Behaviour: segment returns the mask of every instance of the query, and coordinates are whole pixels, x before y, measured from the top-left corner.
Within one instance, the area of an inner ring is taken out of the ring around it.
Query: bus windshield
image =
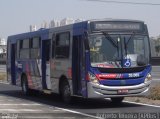
[[[130,59],[131,65],[128,67],[134,67],[147,65],[149,62],[149,40],[147,35],[138,35],[134,34],[126,35],[121,35],[117,34],[111,35],[104,33],[102,34],[93,34],[89,36],[90,55],[91,66],[96,67],[100,65],[102,65],[106,67],[117,68],[123,67],[123,60],[126,59]]]

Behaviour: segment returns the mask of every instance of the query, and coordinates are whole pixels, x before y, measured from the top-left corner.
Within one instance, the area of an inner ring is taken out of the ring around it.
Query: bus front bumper
[[[146,82],[148,83],[143,83],[138,85],[130,86],[106,86],[98,84],[97,84],[90,82],[87,83],[88,93],[88,98],[104,98],[119,97],[124,97],[139,96],[145,96],[149,94],[149,90],[151,82],[151,81]],[[128,91],[126,92],[118,93],[121,91]]]

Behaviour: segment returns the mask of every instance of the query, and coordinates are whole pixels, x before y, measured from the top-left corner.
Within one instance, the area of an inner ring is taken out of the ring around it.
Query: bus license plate
[[[120,89],[119,91],[118,89],[118,94],[127,94],[128,93],[128,89]]]

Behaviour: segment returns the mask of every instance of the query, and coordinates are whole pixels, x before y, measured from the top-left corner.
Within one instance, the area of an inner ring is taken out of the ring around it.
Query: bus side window
[[[31,46],[30,51],[30,55],[32,59],[39,59],[40,57],[40,37],[34,37],[33,39],[32,37],[30,44]]]
[[[70,32],[63,32],[65,33],[60,33],[56,35],[56,39],[55,52],[55,58],[69,58],[69,51],[70,47],[69,49],[70,45]]]
[[[29,45],[30,39],[24,39],[20,41],[20,55],[19,53],[20,59],[26,59],[30,58],[30,54],[29,50],[30,52]]]

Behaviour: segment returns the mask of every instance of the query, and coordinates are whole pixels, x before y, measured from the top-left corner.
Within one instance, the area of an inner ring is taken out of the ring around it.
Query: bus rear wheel
[[[71,101],[71,93],[69,85],[67,81],[63,81],[62,84],[61,89],[62,87],[61,94],[62,98],[65,103],[70,103]]]
[[[30,95],[31,94],[31,90],[29,89],[28,84],[27,78],[24,74],[24,76],[22,76],[22,81],[21,85],[22,89],[22,93],[25,95]]]
[[[124,98],[125,97],[113,97],[115,98],[111,98],[112,103],[113,103],[117,104],[122,103],[122,102]]]

